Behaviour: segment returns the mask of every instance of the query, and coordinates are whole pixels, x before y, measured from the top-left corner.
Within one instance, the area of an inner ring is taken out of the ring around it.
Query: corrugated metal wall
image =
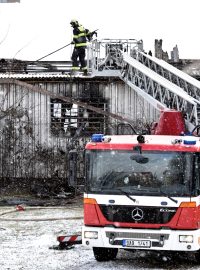
[[[107,89],[106,87],[104,91],[105,97],[109,99],[109,107],[111,112],[116,113],[120,115],[128,118],[133,119],[133,124],[140,127],[140,123],[150,123],[158,119],[158,111],[157,111],[146,101],[141,97],[132,89],[131,88],[120,81],[116,82],[118,83],[111,82],[113,83],[108,84]],[[113,123],[116,123],[116,120],[112,120]]]
[[[0,83],[0,173],[1,185],[6,185],[10,180],[30,185],[37,179],[44,181],[61,179],[65,182],[69,176],[68,163],[68,154],[71,149],[72,137],[75,135],[71,133],[73,125],[75,132],[80,125],[82,120],[87,118],[87,132],[82,134],[73,146],[78,150],[78,176],[81,180],[83,176],[83,151],[85,143],[88,139],[91,132],[104,132],[115,133],[117,121],[102,115],[93,115],[91,111],[84,117],[85,110],[82,108],[75,108],[78,112],[76,115],[76,122],[70,125],[71,128],[69,133],[69,121],[75,116],[70,114],[72,110],[69,110],[64,107],[65,116],[64,125],[61,117],[62,113],[61,110],[63,105],[56,100],[52,100],[50,96],[31,91],[21,86],[14,84]],[[118,80],[97,80],[59,81],[51,80],[47,81],[40,80],[28,83],[30,83],[59,95],[68,96],[98,106],[102,103],[101,108],[120,115],[133,119],[133,122],[138,119],[150,122],[157,117],[155,110],[147,103],[138,97],[136,93],[122,82]],[[56,134],[52,130],[55,119],[61,121]],[[62,124],[62,133],[59,128]],[[68,116],[68,122],[65,121]],[[58,118],[56,114],[60,114]]]

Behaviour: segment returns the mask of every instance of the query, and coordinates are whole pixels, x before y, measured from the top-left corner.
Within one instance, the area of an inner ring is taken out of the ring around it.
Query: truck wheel
[[[118,251],[118,249],[116,248],[105,248],[97,247],[93,247],[93,251],[95,259],[98,261],[105,261],[114,260],[116,258]]]
[[[199,266],[200,262],[200,250],[198,250],[198,251],[194,253],[196,265],[197,263]]]

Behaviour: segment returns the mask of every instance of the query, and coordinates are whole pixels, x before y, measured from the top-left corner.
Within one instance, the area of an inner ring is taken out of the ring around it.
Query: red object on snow
[[[58,236],[57,239],[60,243],[65,243],[66,245],[70,245],[74,244],[72,245],[78,244],[82,244],[82,236],[78,234],[76,235],[62,236]]]
[[[25,207],[22,205],[17,205],[16,208],[17,211],[25,211]]]

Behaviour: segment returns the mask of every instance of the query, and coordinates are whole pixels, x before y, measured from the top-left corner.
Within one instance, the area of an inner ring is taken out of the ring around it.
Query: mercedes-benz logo
[[[138,221],[142,220],[144,215],[143,211],[139,208],[138,207],[133,210],[131,215],[132,215],[133,220]]]

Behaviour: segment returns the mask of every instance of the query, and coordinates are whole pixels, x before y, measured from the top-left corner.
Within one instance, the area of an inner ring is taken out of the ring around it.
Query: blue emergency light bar
[[[187,138],[183,140],[183,143],[186,145],[195,145],[196,144],[196,140],[193,138]]]
[[[102,142],[103,140],[104,134],[93,134],[91,139],[93,143],[94,142]]]

